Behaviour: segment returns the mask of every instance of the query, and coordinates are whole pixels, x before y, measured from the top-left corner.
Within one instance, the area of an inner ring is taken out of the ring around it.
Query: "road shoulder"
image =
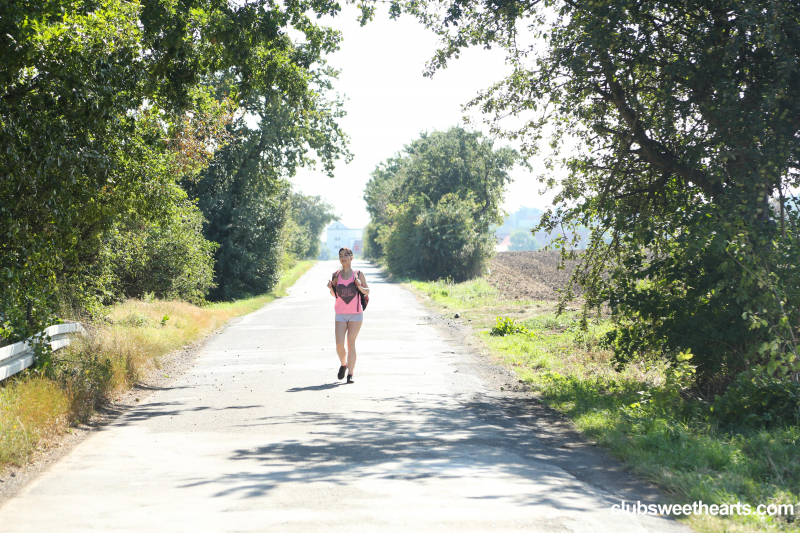
[[[448,315],[444,315],[427,306],[424,298],[412,291],[429,314],[425,321],[454,345],[454,350],[459,356],[456,371],[479,378],[489,392],[474,398],[470,406],[484,420],[503,427],[518,425],[523,426],[551,451],[547,459],[580,481],[629,502],[657,503],[666,501],[665,495],[655,486],[639,478],[595,443],[581,434],[567,417],[543,403],[521,383],[514,371],[495,362],[488,350],[474,334],[473,329]]]
[[[114,402],[108,402],[101,406],[89,421],[74,426],[49,441],[38,450],[27,464],[20,466],[10,466],[0,473],[0,508],[17,495],[27,486],[64,458],[79,445],[116,421],[153,394],[170,386],[194,366],[196,360],[206,343],[216,335],[220,334],[230,325],[240,321],[242,317],[236,317],[227,322],[224,326],[189,345],[162,358],[160,368],[151,368],[147,374],[130,389],[118,395]]]

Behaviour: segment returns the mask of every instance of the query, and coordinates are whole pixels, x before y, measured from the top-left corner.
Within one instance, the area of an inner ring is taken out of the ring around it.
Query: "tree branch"
[[[680,161],[669,149],[661,143],[650,138],[641,124],[635,111],[629,107],[624,88],[616,79],[614,66],[607,51],[602,51],[598,54],[602,65],[606,83],[610,89],[606,93],[609,97],[609,101],[615,106],[623,120],[629,127],[634,141],[641,147],[640,154],[646,161],[661,170],[678,176],[689,182],[693,183],[702,189],[704,193],[710,197],[719,196],[722,192],[719,186],[710,182],[702,173]]]

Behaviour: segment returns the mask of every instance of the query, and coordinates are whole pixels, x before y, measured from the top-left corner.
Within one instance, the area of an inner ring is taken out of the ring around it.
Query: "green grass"
[[[800,428],[793,426],[765,429],[724,430],[714,419],[707,407],[685,401],[670,393],[665,364],[657,362],[631,364],[618,373],[613,367],[610,350],[604,348],[601,339],[612,326],[607,320],[592,324],[587,332],[580,329],[577,312],[555,316],[555,302],[503,302],[484,279],[462,284],[408,282],[426,303],[443,313],[462,308],[464,316],[471,316],[475,332],[498,363],[511,367],[541,400],[570,417],[577,428],[624,462],[641,477],[660,486],[666,495],[665,503],[691,503],[699,500],[706,503],[795,504],[795,519],[762,517],[693,515],[681,520],[696,530],[706,532],[765,531],[796,531],[800,522]],[[514,318],[529,331],[496,337],[489,334],[497,316]]]
[[[444,281],[429,282],[409,281],[412,287],[435,301],[440,307],[454,309],[473,309],[491,304],[497,299],[498,293],[485,279],[481,278],[465,283],[455,283]]]
[[[128,389],[145,375],[159,368],[172,351],[200,339],[235,317],[253,312],[278,297],[286,295],[286,289],[291,286],[313,265],[315,261],[301,261],[284,273],[276,289],[270,294],[229,302],[215,303],[200,307],[180,301],[147,301],[131,300],[109,307],[104,318],[93,325],[93,335],[55,353],[49,364],[28,370],[6,380],[0,388],[0,472],[8,465],[21,465],[28,461],[36,450],[45,447],[72,424],[89,419],[99,404]]]
[[[411,280],[404,280],[404,285],[423,297],[427,304],[438,309],[443,312],[458,312],[461,316],[461,320],[474,326],[482,328],[489,327],[494,324],[497,314],[508,314],[520,319],[534,316],[553,306],[545,302],[525,300],[502,300],[499,293],[483,277],[462,283],[454,283],[446,281],[426,282]]]

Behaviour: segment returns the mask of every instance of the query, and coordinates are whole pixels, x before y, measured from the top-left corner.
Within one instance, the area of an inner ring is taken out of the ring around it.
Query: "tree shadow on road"
[[[112,424],[113,427],[122,427],[148,420],[165,417],[172,417],[207,411],[237,411],[263,408],[263,405],[236,405],[220,407],[215,407],[204,405],[192,407],[186,406],[184,402],[170,401],[163,402],[154,402],[136,406],[127,411],[121,418]]]
[[[465,491],[464,500],[501,500],[516,506],[545,505],[571,513],[597,512],[619,502],[619,493],[609,493],[584,481],[594,473],[611,474],[619,465],[613,461],[601,462],[579,456],[580,451],[543,445],[530,429],[504,415],[496,399],[475,394],[456,396],[446,395],[411,399],[407,397],[382,398],[381,409],[336,413],[306,411],[283,417],[266,417],[252,421],[254,425],[292,426],[295,434],[303,428],[312,428],[303,439],[288,439],[233,451],[228,459],[235,466],[222,475],[198,476],[181,487],[214,486],[218,497],[237,495],[242,498],[262,498],[283,484],[326,483],[348,487],[356,479],[391,487],[393,483],[423,482],[444,484]],[[575,477],[565,474],[563,468],[570,465]]]

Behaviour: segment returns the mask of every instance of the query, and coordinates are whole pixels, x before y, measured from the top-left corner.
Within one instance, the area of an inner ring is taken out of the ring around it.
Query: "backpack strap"
[[[338,297],[338,294],[336,290],[336,282],[339,274],[341,270],[337,270],[333,275],[331,279],[334,295]]]
[[[358,285],[356,283],[356,279],[358,279],[359,274],[359,270],[354,270],[354,275],[353,282],[356,292],[357,308],[358,312],[363,312],[363,308],[361,304],[361,298],[363,293],[358,289]]]

